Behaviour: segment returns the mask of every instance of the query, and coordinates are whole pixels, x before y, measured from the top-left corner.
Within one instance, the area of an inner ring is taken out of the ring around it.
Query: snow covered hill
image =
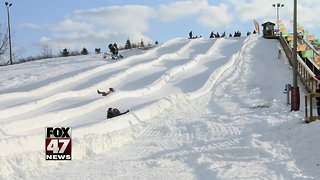
[[[283,93],[284,86],[292,81],[292,72],[285,57],[278,59],[279,42],[275,40],[267,40],[255,35],[240,38],[192,39],[176,38],[145,52],[137,49],[121,52],[125,58],[118,61],[106,60],[99,55],[92,55],[62,58],[31,62],[12,66],[1,67],[0,90],[0,179],[162,179],[285,179],[320,178],[320,159],[317,155],[319,144],[319,121],[307,125],[302,123],[304,112],[290,112],[290,108],[286,105],[286,97]],[[73,142],[72,152],[73,160],[69,162],[50,162],[45,160],[44,144],[45,126],[71,126]],[[129,114],[106,120],[106,111],[108,107],[115,107],[123,111],[130,109]],[[97,89],[104,91],[111,87],[117,91],[105,97],[96,94]],[[302,98],[305,93],[302,87]]]

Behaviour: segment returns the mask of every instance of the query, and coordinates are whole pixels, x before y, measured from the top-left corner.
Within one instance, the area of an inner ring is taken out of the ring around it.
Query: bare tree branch
[[[6,34],[2,33],[1,26],[0,27],[0,57],[6,53],[8,49],[8,39],[9,41],[8,31]]]

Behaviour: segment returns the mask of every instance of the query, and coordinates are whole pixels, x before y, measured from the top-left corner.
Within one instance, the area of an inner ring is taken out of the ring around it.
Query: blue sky
[[[276,21],[276,9],[272,7],[272,3],[282,3],[286,6],[280,9],[280,18],[284,21],[285,25],[290,27],[289,20],[292,20],[293,8],[293,0],[281,0],[277,1],[261,0],[163,0],[81,0],[74,1],[68,0],[30,0],[26,1],[16,0],[7,1],[13,4],[10,8],[11,28],[13,35],[14,49],[23,49],[24,53],[19,57],[33,56],[40,55],[44,46],[48,46],[56,54],[62,49],[67,48],[72,51],[76,50],[79,51],[84,47],[93,52],[95,47],[99,47],[106,52],[107,44],[116,42],[122,47],[128,37],[133,42],[139,42],[142,38],[145,43],[158,41],[161,43],[175,37],[187,37],[189,31],[193,31],[194,35],[201,35],[207,38],[212,30],[221,34],[224,30],[228,34],[240,30],[244,36],[247,31],[253,31],[253,19],[255,19],[261,24],[266,21]],[[320,5],[319,0],[299,0],[298,11],[298,21],[310,34],[314,34],[316,38],[320,38],[320,20],[318,17],[320,10]],[[0,5],[0,22],[2,33],[7,29],[7,19],[6,8],[3,0],[3,5]]]

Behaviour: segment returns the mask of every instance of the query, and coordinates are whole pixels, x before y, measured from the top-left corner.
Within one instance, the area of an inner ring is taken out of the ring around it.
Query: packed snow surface
[[[254,34],[247,37],[210,39],[203,38],[195,39],[175,38],[149,50],[135,49],[120,52],[125,58],[118,60],[103,59],[101,54],[49,59],[8,66],[0,67],[0,179],[138,179],[300,179],[320,179],[320,162],[319,149],[320,125],[318,121],[308,124],[303,124],[305,90],[301,85],[301,111],[291,112],[284,91],[285,84],[292,82],[292,71],[285,56],[278,58],[278,50],[282,48],[277,40],[266,40]],[[45,161],[45,127],[68,126],[72,127],[72,161]],[[107,107],[115,107],[121,111],[130,110],[127,114],[110,119],[105,118]],[[112,86],[117,91],[105,97],[97,94],[97,90],[106,91]]]

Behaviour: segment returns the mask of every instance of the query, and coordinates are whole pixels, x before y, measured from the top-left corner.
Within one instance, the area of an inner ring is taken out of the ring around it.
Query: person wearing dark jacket
[[[111,118],[125,114],[129,112],[129,110],[126,111],[121,113],[117,108],[108,108],[107,117],[107,118]]]
[[[106,96],[115,91],[113,88],[109,88],[109,91],[107,92],[97,90],[97,93],[103,95],[101,96]]]
[[[192,31],[190,31],[189,34],[189,39],[192,39],[193,38],[192,33]]]
[[[214,35],[213,30],[210,35],[210,38],[214,38]]]
[[[109,48],[111,53],[114,55],[118,54],[117,53],[117,50],[115,46],[113,44],[109,44],[108,48]]]
[[[116,43],[113,44],[113,45],[115,49],[115,53],[113,54],[118,55],[118,48]]]

